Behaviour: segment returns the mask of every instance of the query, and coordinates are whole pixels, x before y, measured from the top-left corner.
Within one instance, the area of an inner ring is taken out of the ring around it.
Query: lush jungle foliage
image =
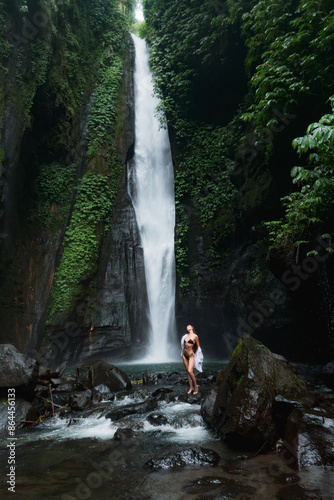
[[[0,50],[0,114],[9,113],[17,120],[17,137],[30,131],[39,150],[31,159],[37,165],[27,166],[27,176],[33,192],[29,219],[32,231],[39,239],[43,233],[47,240],[63,244],[60,253],[61,257],[54,278],[49,309],[49,322],[61,320],[71,309],[84,283],[95,271],[103,235],[110,219],[113,200],[118,190],[121,166],[117,152],[116,126],[117,112],[120,102],[120,89],[123,73],[123,61],[128,53],[130,39],[128,31],[134,20],[135,0],[0,0],[1,39]],[[0,206],[1,202],[3,148],[0,148]],[[0,143],[3,125],[0,121]]]
[[[297,247],[302,243],[309,243],[305,238],[305,234],[311,235],[316,232],[317,227],[324,227],[332,216],[334,200],[334,96],[330,100],[332,107],[332,113],[324,115],[319,121],[308,126],[305,136],[297,138],[293,141],[293,146],[297,151],[299,155],[305,157],[307,152],[307,166],[296,166],[292,168],[291,175],[294,184],[298,185],[298,190],[282,198],[283,205],[285,209],[285,217],[278,221],[273,221],[267,224],[270,229],[271,242],[273,246],[277,246],[288,243],[293,243]],[[314,249],[309,252],[314,254]],[[311,231],[314,226],[315,230]]]
[[[179,156],[176,168],[176,197],[178,205],[177,246],[178,271],[182,282],[189,286],[195,273],[191,261],[191,246],[186,235],[194,213],[185,208],[190,203],[197,211],[202,234],[204,234],[208,267],[221,267],[232,240],[232,218],[234,224],[264,199],[258,181],[257,192],[253,186],[268,169],[273,148],[280,135],[300,113],[312,115],[308,102],[315,102],[322,108],[334,91],[334,6],[331,0],[192,0],[144,0],[146,23],[140,28],[150,43],[151,65],[155,75],[156,89],[162,100],[162,107],[170,126],[175,132]],[[272,236],[277,243],[280,238],[299,238],[302,228],[319,222],[330,209],[332,201],[330,194],[331,135],[329,131],[331,115],[326,115],[320,122],[309,127],[307,137],[294,140],[294,146],[300,154],[312,149],[315,154],[309,160],[313,162],[314,168],[295,167],[292,172],[295,182],[301,186],[301,190],[285,198],[284,202],[287,213],[285,222],[273,223]],[[294,224],[299,226],[299,235],[295,233]],[[207,226],[214,228],[211,233],[206,230]],[[295,216],[297,203],[299,216]],[[283,170],[290,166],[282,165]]]
[[[121,164],[118,157],[115,141],[117,109],[119,102],[119,95],[123,72],[123,57],[128,48],[129,38],[126,31],[132,20],[132,12],[135,2],[131,1],[123,2],[121,10],[117,3],[95,0],[95,7],[91,11],[93,30],[99,38],[103,32],[103,41],[94,76],[94,90],[88,116],[87,129],[88,146],[87,151],[87,172],[80,182],[71,219],[64,240],[64,249],[59,267],[56,272],[52,289],[49,322],[56,317],[60,318],[71,310],[78,294],[82,291],[82,287],[96,270],[103,234],[109,226],[113,200],[117,193],[120,181]],[[124,14],[129,10],[129,22]]]

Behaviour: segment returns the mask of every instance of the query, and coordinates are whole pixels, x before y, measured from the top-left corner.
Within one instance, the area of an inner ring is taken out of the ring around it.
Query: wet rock
[[[218,464],[220,457],[215,451],[199,447],[193,447],[188,449],[169,454],[161,457],[152,459],[145,463],[146,465],[153,470],[162,469],[175,469],[184,467],[189,465],[210,466],[214,466]]]
[[[281,472],[277,477],[276,479],[277,483],[285,485],[289,484],[298,483],[300,482],[300,477],[295,473],[297,472],[291,473]]]
[[[212,388],[207,396],[203,401],[201,407],[201,415],[204,421],[210,426],[212,426],[212,419],[214,407],[217,395],[218,387],[213,387],[215,388]]]
[[[174,372],[167,375],[167,383],[173,385],[183,384],[185,379],[181,374],[177,372]]]
[[[102,384],[99,385],[94,387],[93,396],[94,401],[110,401],[114,400],[115,396],[106,385]]]
[[[288,416],[285,434],[280,452],[280,458],[294,470],[303,469],[314,466],[334,466],[334,407],[330,411],[323,408],[305,409],[296,409]]]
[[[166,394],[170,394],[173,393],[173,390],[169,388],[161,387],[153,392],[152,395],[154,397],[159,397],[160,399],[164,399],[164,397]]]
[[[114,435],[114,440],[120,441],[123,442],[134,437],[135,433],[132,429],[128,428],[118,428]]]
[[[217,391],[217,395],[211,418],[212,425],[227,443],[235,447],[258,449],[265,444],[269,446],[277,441],[278,430],[275,422],[272,417],[272,408],[274,399],[278,395],[296,401],[307,393],[306,383],[296,374],[293,368],[284,358],[273,355],[269,349],[248,335],[245,335],[239,342],[227,367],[217,378],[221,381]]]
[[[200,389],[199,392],[197,395],[193,395],[193,393],[189,394],[186,393],[179,396],[178,401],[179,401],[191,404],[200,404],[202,400],[202,395]]]
[[[167,417],[161,414],[152,414],[148,416],[147,419],[151,425],[156,426],[160,426],[165,425],[169,422],[168,421]]]
[[[148,393],[146,389],[138,389],[132,393],[132,397],[135,399],[138,399],[143,400],[147,399],[148,395]]]
[[[91,400],[92,395],[92,391],[90,390],[85,390],[87,391],[78,392],[70,396],[69,401],[69,405],[72,409],[76,411],[80,411],[89,408],[93,406],[93,404]]]
[[[57,391],[53,391],[53,399],[54,403],[60,406],[66,406],[69,402],[72,393],[68,392],[62,392],[58,393]],[[48,395],[47,397],[49,398],[50,396]]]
[[[292,398],[289,399],[279,395],[275,397],[272,406],[272,414],[273,418],[276,423],[278,430],[279,435],[282,436],[284,435],[286,422],[288,417],[294,409],[299,408],[312,408],[316,402],[316,398],[313,394],[309,393],[303,393],[305,394],[300,394],[297,400]]]
[[[31,403],[21,398],[15,398],[15,422],[16,428],[20,428],[24,425],[24,421],[30,420],[29,414],[34,406]],[[8,422],[8,411],[9,409],[8,400],[4,398],[5,399],[0,399],[0,433],[8,435],[8,428],[7,430]]]
[[[36,385],[38,376],[39,364],[36,360],[28,357],[22,354],[11,344],[0,344],[0,357],[1,361],[0,368],[0,394],[6,397],[8,388],[16,388],[16,396],[21,396],[26,399],[33,399],[33,391]]]
[[[333,361],[324,366],[324,367],[322,371],[322,374],[324,381],[328,387],[329,387],[334,390],[334,361]]]
[[[308,485],[299,484],[297,485],[293,485],[282,489],[277,493],[277,497],[281,500],[323,500],[323,496],[320,490],[312,486]]]
[[[209,375],[207,378],[207,383],[210,384],[216,384],[217,376],[218,375]]]
[[[108,387],[110,391],[131,390],[132,388],[131,381],[127,374],[118,368],[102,360],[96,360],[94,361],[80,365],[76,370],[76,384],[82,386],[82,388],[87,389],[98,386],[102,384]]]
[[[66,377],[62,377],[56,381],[60,383],[57,383],[56,391],[59,393],[62,392],[70,392],[74,390],[75,386],[75,380],[71,379],[67,379]]]
[[[143,375],[143,384],[146,385],[154,385],[158,383],[158,377],[156,373],[152,371],[146,371]]]
[[[256,491],[254,487],[246,486],[225,478],[214,476],[206,476],[195,480],[186,485],[183,489],[187,494],[203,494],[217,490],[216,492],[219,496],[209,497],[211,498],[229,500],[234,500],[239,497],[240,494],[243,494],[242,498],[246,499],[248,496]]]
[[[141,403],[127,405],[120,408],[117,408],[106,414],[106,418],[113,420],[111,421],[116,421],[121,419],[130,415],[139,414],[143,414],[154,411],[157,407],[158,403],[155,399],[151,399]]]

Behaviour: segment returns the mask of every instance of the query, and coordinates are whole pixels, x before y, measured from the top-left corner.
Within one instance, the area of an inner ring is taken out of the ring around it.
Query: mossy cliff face
[[[110,226],[110,217],[125,178],[125,164],[133,148],[133,96],[131,90],[133,56],[130,37],[127,30],[133,2],[107,2],[103,0],[18,1],[1,3],[0,15],[5,26],[1,47],[2,65],[0,75],[3,92],[1,96],[1,225],[0,292],[1,300],[2,340],[10,341],[23,350],[33,349],[55,331],[64,330],[69,319],[77,319],[76,311],[83,297],[90,296],[90,304],[96,299],[87,291],[94,276],[101,275],[99,260]],[[131,335],[128,330],[119,337],[127,340]]]
[[[256,0],[195,1],[179,0],[145,0],[144,7],[146,22],[145,31],[150,45],[152,66],[170,131],[175,171],[176,213],[177,319],[180,330],[188,323],[193,323],[214,355],[229,355],[242,333],[253,333],[270,347],[296,359],[323,359],[334,354],[330,339],[332,332],[328,326],[323,328],[321,343],[314,333],[321,319],[321,297],[317,290],[324,288],[323,278],[318,271],[307,273],[306,253],[298,254],[294,242],[282,231],[282,257],[268,260],[269,237],[264,222],[282,217],[281,198],[292,191],[290,171],[300,160],[291,145],[294,138],[304,134],[309,124],[330,111],[328,99],[333,93],[334,60],[329,41],[333,35],[331,0],[322,2],[291,0],[268,1]],[[322,226],[306,222],[306,230],[300,240],[310,240],[309,250],[313,250],[317,234],[332,232],[333,220],[331,209],[327,209]],[[294,268],[296,264],[306,267],[297,290],[286,283],[287,272],[289,284],[297,277]],[[306,218],[297,193],[296,211],[304,223]],[[328,258],[328,279],[333,283],[334,267]],[[307,349],[300,348],[301,339],[306,340]],[[333,173],[333,161],[326,166]],[[327,140],[328,151],[333,145]]]

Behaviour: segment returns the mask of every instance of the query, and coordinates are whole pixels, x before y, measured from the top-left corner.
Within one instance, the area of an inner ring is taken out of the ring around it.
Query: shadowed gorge
[[[261,2],[163,2],[148,0],[144,4],[145,19],[133,27],[148,41],[155,88],[160,100],[159,109],[165,114],[173,156],[175,195],[176,317],[178,330],[190,321],[206,333],[207,354],[227,357],[242,334],[250,332],[270,346],[297,360],[309,360],[310,352],[299,344],[302,338],[311,347],[312,361],[329,361],[333,355],[332,327],[329,320],[332,294],[320,291],[332,287],[331,228],[331,142],[332,138],[331,105],[333,65],[331,48],[332,28],[329,4],[276,3],[273,9]],[[132,162],[135,147],[134,72],[134,47],[129,34],[135,2],[77,2],[64,0],[57,8],[51,1],[2,3],[3,32],[1,77],[3,84],[2,102],[1,231],[1,314],[4,337],[23,349],[50,351],[53,335],[63,335],[69,322],[81,331],[75,342],[67,335],[67,356],[84,359],[103,350],[117,356],[145,351],[150,335],[144,261],[135,213],[127,189],[127,164]],[[321,323],[321,344],[313,333]],[[307,133],[307,127],[319,122],[320,126]]]

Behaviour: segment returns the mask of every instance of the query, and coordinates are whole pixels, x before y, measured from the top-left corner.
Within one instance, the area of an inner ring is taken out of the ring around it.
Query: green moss
[[[56,272],[51,295],[51,307],[49,317],[49,321],[53,319],[56,314],[64,314],[69,311],[76,296],[81,290],[83,282],[91,276],[95,269],[100,245],[101,233],[110,217],[112,205],[112,193],[107,178],[100,174],[87,173],[83,178],[78,188],[78,193],[69,228],[66,232],[64,244],[64,250],[60,264]]]
[[[245,375],[242,375],[237,382],[236,386],[236,390],[238,390],[240,387],[245,378]]]
[[[114,57],[112,64],[107,67],[103,67],[100,71],[100,75],[99,82],[96,88],[92,107],[90,113],[88,123],[88,151],[87,155],[88,161],[91,161],[97,154],[102,145],[110,136],[115,126],[117,110],[117,105],[119,92],[123,71],[123,66],[120,57]]]
[[[209,269],[213,271],[221,266],[224,249],[224,241],[229,238],[232,228],[231,206],[236,190],[230,179],[230,173],[233,166],[228,154],[231,141],[231,134],[229,128],[209,126],[179,120],[177,126],[178,141],[182,152],[182,159],[176,170],[175,182],[176,215],[177,220],[176,229],[176,261],[177,271],[182,285],[181,290],[184,295],[190,290],[183,283],[188,283],[193,290],[199,283],[191,260],[189,240],[189,227],[194,231],[194,223],[199,234],[205,237],[207,264]],[[190,203],[196,209],[196,217],[192,211],[190,217],[186,212],[184,207]]]
[[[240,355],[242,351],[242,347],[243,343],[242,339],[240,339],[232,354],[231,359],[232,359],[239,356]]]
[[[51,231],[53,238],[57,236],[58,232],[63,226],[66,221],[70,207],[72,196],[76,172],[76,165],[64,166],[56,164],[50,165],[42,165],[39,175],[36,182],[36,186],[38,195],[38,203],[36,208],[31,211],[30,220],[41,229],[46,229]]]

